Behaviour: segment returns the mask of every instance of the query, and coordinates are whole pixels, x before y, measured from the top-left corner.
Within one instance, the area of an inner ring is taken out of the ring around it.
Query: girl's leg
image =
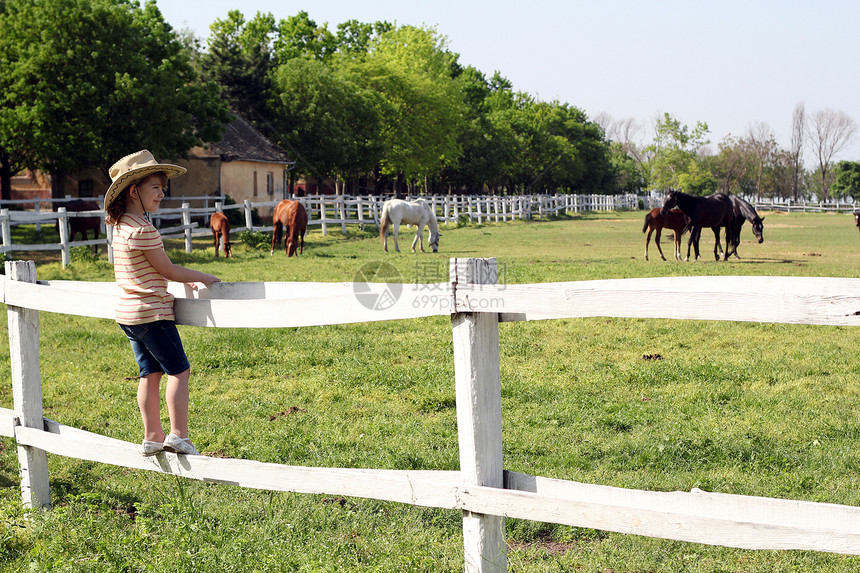
[[[189,381],[190,375],[190,368],[176,375],[168,375],[168,380],[166,390],[166,400],[169,414],[172,433],[182,438],[188,438]]]
[[[162,372],[157,372],[146,375],[140,378],[137,396],[139,407],[143,422],[145,435],[143,440],[160,442],[166,438],[161,424],[160,409],[160,381],[162,377]]]

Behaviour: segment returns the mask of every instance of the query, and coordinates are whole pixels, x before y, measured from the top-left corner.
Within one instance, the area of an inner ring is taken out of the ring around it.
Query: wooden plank
[[[11,437],[15,438],[15,428],[18,423],[18,418],[14,410],[4,408],[0,408],[0,436]]]
[[[169,289],[177,298],[177,317],[180,324],[227,327],[262,327],[301,326],[413,318],[447,314],[452,311],[500,313],[502,320],[531,320],[597,316],[740,321],[860,326],[860,279],[809,277],[664,277],[518,285],[459,285],[454,293],[447,283],[424,285],[367,285],[375,289],[398,288],[401,293],[396,305],[384,310],[367,309],[358,303],[354,283],[221,283],[195,291],[181,283],[169,283]],[[26,308],[104,318],[112,318],[113,299],[102,301],[85,293],[119,294],[115,283],[52,281],[35,285],[4,279],[4,300]],[[75,293],[75,304],[69,307],[69,293]]]
[[[247,460],[166,454],[144,459],[133,444],[56,424],[53,433],[25,427],[17,427],[18,442],[54,454],[137,469],[166,473],[199,480],[267,490],[362,497],[438,508],[468,511],[676,540],[750,549],[777,549],[810,550],[860,555],[860,507],[702,492],[658,492],[622,489],[505,472],[506,487],[519,489],[505,489],[463,484],[459,472],[386,470],[288,466]]]
[[[860,279],[847,278],[797,277],[662,277],[522,285],[474,286],[465,285],[457,289],[455,307],[459,310],[501,313],[503,321],[605,316],[618,317],[736,321],[855,326],[860,326]]]

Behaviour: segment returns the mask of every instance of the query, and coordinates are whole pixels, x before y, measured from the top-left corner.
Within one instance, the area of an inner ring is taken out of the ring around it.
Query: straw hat
[[[107,210],[109,206],[119,195],[125,189],[133,183],[150,174],[163,171],[169,179],[185,174],[187,170],[183,167],[176,165],[158,163],[151,153],[147,150],[142,150],[122,158],[110,167],[109,172],[112,182],[105,195],[104,204],[104,209]]]

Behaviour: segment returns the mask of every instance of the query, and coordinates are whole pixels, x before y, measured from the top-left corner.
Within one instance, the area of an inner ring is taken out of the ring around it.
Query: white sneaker
[[[189,438],[182,438],[172,433],[168,435],[163,444],[163,448],[165,451],[188,455],[200,455],[192,443]]]
[[[141,452],[143,456],[147,457],[155,455],[164,450],[164,444],[161,442],[153,441],[149,441],[143,440],[141,447]]]

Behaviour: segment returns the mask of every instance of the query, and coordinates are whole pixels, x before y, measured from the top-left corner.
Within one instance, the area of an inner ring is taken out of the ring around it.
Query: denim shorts
[[[153,322],[135,325],[119,325],[130,341],[139,369],[139,377],[159,372],[171,375],[179,374],[190,368],[190,364],[184,351],[177,328],[173,321],[162,320]]]

